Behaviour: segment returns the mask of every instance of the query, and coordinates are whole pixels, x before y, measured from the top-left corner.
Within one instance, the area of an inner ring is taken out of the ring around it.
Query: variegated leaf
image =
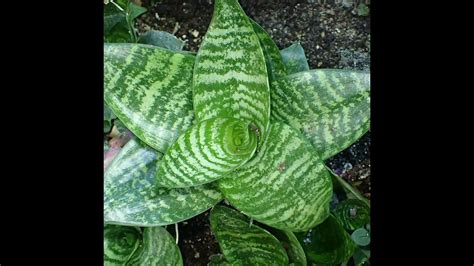
[[[170,50],[181,51],[184,46],[184,42],[176,37],[172,34],[164,31],[158,31],[152,30],[145,33],[139,37],[138,42],[141,43],[153,45],[159,47],[165,48]]]
[[[157,187],[155,178],[157,161],[163,156],[137,139],[132,139],[126,144],[105,173],[104,187],[104,218],[106,223],[115,224],[141,226],[154,226],[172,224],[188,219],[201,213],[213,206],[222,199],[222,195],[216,188],[215,184],[211,184],[183,189],[170,189]]]
[[[370,74],[365,72],[347,70],[327,69],[317,69],[293,74],[277,80],[272,85],[272,119],[283,121],[302,132],[311,142],[320,156],[324,160],[338,153],[348,147],[369,130],[370,122]]]
[[[342,226],[334,216],[330,215],[323,223],[305,233],[297,234],[298,238],[306,253],[307,258],[311,262],[319,264],[328,264],[332,265],[347,262],[354,253],[356,246],[352,240],[350,235],[346,232]]]
[[[173,188],[194,186],[208,183],[223,177],[249,160],[253,155],[256,149],[257,143],[257,136],[253,130],[251,123],[239,119],[229,118],[217,118],[202,121],[185,131],[168,150],[159,166],[157,173],[157,181],[160,186]]]
[[[339,220],[346,230],[351,231],[364,226],[369,223],[370,217],[370,210],[366,203],[357,199],[346,199],[337,205],[334,211],[334,215]]]
[[[252,24],[254,31],[258,37],[265,57],[267,68],[268,73],[270,81],[276,80],[274,78],[286,76],[287,74],[285,65],[283,63],[282,56],[277,46],[269,35],[256,21],[250,20]]]
[[[243,215],[234,210],[227,207],[217,205],[211,210],[210,219],[211,229],[219,243],[220,248],[225,258],[229,263],[226,265],[283,265],[287,266],[289,261],[286,253],[280,243],[272,234],[258,226],[250,224],[250,220]]]
[[[295,73],[310,70],[303,48],[299,42],[297,42],[286,48],[280,51],[283,62],[289,75]]]
[[[159,226],[157,227],[149,227],[144,229],[143,234],[143,243],[130,259],[129,265],[156,265],[179,266],[183,264],[181,253],[175,242],[175,239],[169,234],[167,230]]]
[[[281,122],[273,122],[270,127],[268,137],[254,158],[225,178],[218,180],[220,190],[232,205],[251,217],[270,226],[280,229],[294,231],[302,231],[313,227],[322,222],[329,214],[329,204],[332,197],[332,184],[329,174],[309,142],[296,130]]]
[[[270,105],[270,92],[266,66],[264,55],[258,38],[254,31],[251,23],[236,0],[216,0],[212,20],[196,57],[193,79],[193,102],[197,122],[218,117],[227,117],[244,119],[255,123],[260,135],[264,136],[269,125]],[[260,145],[264,137],[258,138]]]
[[[141,232],[139,228],[113,225],[104,225],[104,265],[109,266],[121,265],[125,265],[129,260],[135,251],[139,248],[142,238]]]
[[[165,152],[179,134],[191,125],[194,117],[192,102],[192,71],[195,57],[189,53],[173,51],[145,44],[104,44],[104,99],[117,117],[139,138],[147,144],[161,152]]]
[[[290,265],[299,266],[307,266],[307,261],[305,253],[301,245],[296,237],[293,232],[285,230],[280,230],[273,228],[269,228],[269,232],[273,235],[279,240],[283,247],[286,251],[288,256]]]

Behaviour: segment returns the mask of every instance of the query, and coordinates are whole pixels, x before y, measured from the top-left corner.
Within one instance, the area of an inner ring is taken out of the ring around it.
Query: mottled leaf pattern
[[[175,239],[162,227],[149,227],[144,229],[143,234],[143,243],[139,249],[134,253],[129,262],[130,265],[156,265],[179,266],[183,265],[182,257],[179,249],[175,242]]]
[[[183,189],[157,188],[155,178],[157,161],[163,156],[151,148],[142,144],[136,139],[132,139],[126,144],[105,173],[104,187],[104,218],[106,223],[141,226],[154,226],[172,224],[188,219],[201,213],[210,208],[222,199],[221,193],[217,191],[215,184],[206,185]]]
[[[299,130],[308,138],[322,158],[324,160],[338,153],[352,144],[369,129],[370,109],[370,74],[365,72],[345,70],[318,69],[298,73],[276,80],[272,87],[272,118],[282,121]]]
[[[288,258],[285,251],[278,240],[271,234],[267,231],[256,225],[251,225],[250,220],[243,215],[234,210],[227,207],[217,205],[211,210],[210,219],[211,230],[215,235],[225,259],[232,265],[288,265]]]
[[[135,227],[129,227],[113,225],[104,225],[104,266],[126,265],[133,253],[139,248],[142,237],[139,229]]]
[[[273,122],[270,127],[269,134],[261,149],[253,159],[238,169],[229,176],[218,181],[220,189],[232,205],[251,217],[270,226],[280,229],[294,231],[301,231],[306,230],[322,222],[329,215],[329,205],[332,195],[332,184],[329,174],[309,142],[296,130],[285,124],[278,122]]]
[[[291,74],[304,71],[310,70],[303,48],[299,42],[297,42],[286,48],[282,50],[281,51],[281,56],[284,64],[286,68],[288,74]]]
[[[350,230],[351,231],[364,226],[369,223],[370,215],[370,210],[368,206],[362,201],[355,199],[348,199],[343,201],[335,208],[334,213],[335,217],[339,220],[346,230]]]
[[[258,37],[265,57],[267,68],[268,73],[270,81],[276,80],[274,78],[286,76],[287,73],[285,65],[283,63],[282,57],[280,51],[274,42],[266,31],[255,21],[251,20],[252,25],[254,30]]]
[[[200,121],[217,117],[227,117],[245,119],[256,124],[260,134],[264,136],[268,127],[270,111],[270,91],[265,60],[259,40],[253,29],[252,25],[240,6],[237,0],[216,0],[213,17],[207,32],[196,57],[193,79],[193,101],[196,119]],[[259,143],[265,138],[261,137]]]
[[[192,72],[194,61],[194,56],[183,52],[176,52],[144,44],[104,44],[105,61],[104,66],[104,98],[117,117],[139,138],[147,144],[161,152],[165,152],[181,132],[190,126],[193,120],[192,93]]]
[[[305,233],[297,235],[303,248],[306,252],[307,259],[314,263],[322,263],[334,265],[348,261],[355,251],[356,246],[349,235],[333,215],[330,215],[323,223]]]
[[[253,130],[251,123],[239,119],[229,118],[217,118],[203,121],[191,127],[182,134],[166,153],[162,161],[157,172],[157,179],[160,186],[173,188],[182,187],[188,187],[208,183],[223,177],[249,160],[253,155],[256,149],[257,143],[257,136]]]

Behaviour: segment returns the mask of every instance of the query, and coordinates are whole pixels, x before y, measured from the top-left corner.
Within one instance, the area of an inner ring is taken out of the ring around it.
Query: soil
[[[239,0],[246,13],[263,27],[271,36],[280,49],[290,46],[293,42],[300,42],[304,49],[311,69],[318,68],[339,68],[365,70],[370,70],[370,16],[360,16],[356,14],[354,6],[346,6],[342,4],[350,1],[286,0]],[[160,1],[143,1],[143,5],[149,10],[137,20],[136,26],[141,34],[149,30],[158,30],[170,32],[185,42],[184,50],[197,52],[200,44],[210,22],[213,10],[213,1],[207,0],[164,0]],[[219,246],[209,229],[208,211],[185,222],[179,223],[179,246],[182,253],[185,265],[207,265],[210,256],[219,253]],[[328,166],[362,192],[366,197],[370,199],[370,131],[358,141],[341,153],[326,161]],[[169,225],[168,230],[174,235],[175,228]]]

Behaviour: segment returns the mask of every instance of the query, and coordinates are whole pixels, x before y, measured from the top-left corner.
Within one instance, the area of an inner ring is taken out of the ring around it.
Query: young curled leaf
[[[129,260],[133,254],[139,247],[142,239],[141,232],[139,228],[133,227],[129,227],[113,225],[104,225],[104,265],[108,266],[117,265],[125,265]]]
[[[221,178],[245,163],[251,158],[256,150],[257,140],[257,135],[253,129],[253,124],[247,121],[231,118],[217,118],[203,121],[193,126],[184,132],[168,150],[160,163],[157,173],[157,181],[160,186],[172,188],[189,187],[208,183]]]
[[[343,201],[335,208],[334,213],[346,230],[352,231],[358,228],[362,227],[368,223],[370,218],[370,210],[366,203],[357,199],[348,199]]]

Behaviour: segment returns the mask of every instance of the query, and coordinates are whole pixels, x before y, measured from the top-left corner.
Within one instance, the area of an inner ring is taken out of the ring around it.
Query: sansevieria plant
[[[318,263],[344,263],[357,249],[348,232],[368,223],[368,201],[357,196],[331,214],[330,203],[333,197],[333,184],[339,186],[341,180],[325,166],[324,161],[348,147],[369,130],[370,74],[359,71],[332,69],[311,69],[291,59],[287,51],[280,51],[270,37],[260,26],[245,15],[237,0],[216,0],[212,20],[197,54],[138,43],[104,43],[104,95],[106,104],[114,114],[135,136],[125,145],[107,168],[104,177],[104,264],[109,265],[183,265],[183,260],[174,239],[163,226],[175,224],[195,216],[211,208],[210,225],[223,253],[211,258],[210,265],[307,265],[307,261]],[[313,256],[311,247],[300,243],[312,232],[320,234],[334,233],[335,237],[328,236],[328,245],[319,245],[317,254]],[[350,204],[357,204],[359,212],[355,214]]]

